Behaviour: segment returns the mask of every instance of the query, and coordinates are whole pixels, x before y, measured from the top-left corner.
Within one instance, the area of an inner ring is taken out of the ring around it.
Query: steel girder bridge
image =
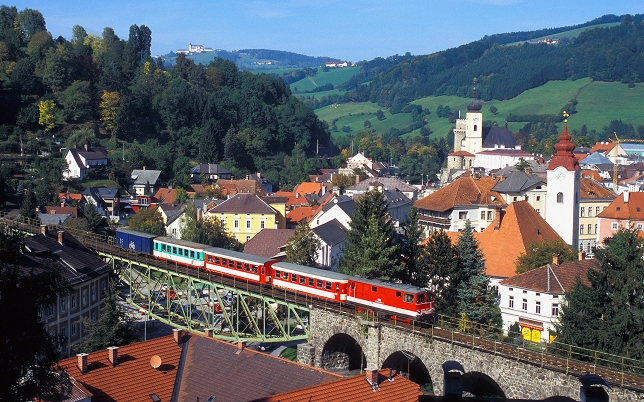
[[[229,341],[272,342],[309,339],[309,305],[313,302],[310,297],[277,290],[269,286],[259,285],[209,272],[119,250],[114,247],[104,247],[86,243],[88,247],[93,248],[107,262],[112,264],[113,271],[127,290],[123,289],[125,301],[143,314],[174,327],[194,332],[208,333],[214,337]]]

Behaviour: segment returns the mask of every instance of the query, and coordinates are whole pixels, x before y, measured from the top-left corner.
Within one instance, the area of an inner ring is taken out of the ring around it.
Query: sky
[[[195,0],[84,0],[32,0],[4,3],[20,10],[27,8],[39,10],[43,15],[48,29],[54,37],[70,38],[73,26],[80,25],[89,33],[101,35],[105,27],[111,27],[120,38],[128,39],[130,25],[146,25],[152,32],[152,55],[161,55],[187,47],[189,43],[230,51],[244,49],[266,49],[287,51],[312,56],[330,57],[353,62],[409,52],[413,55],[423,55],[459,46],[480,39],[486,35],[576,25],[609,14],[619,15],[644,13],[644,0],[571,0],[563,1],[541,0],[282,0],[233,1]]]

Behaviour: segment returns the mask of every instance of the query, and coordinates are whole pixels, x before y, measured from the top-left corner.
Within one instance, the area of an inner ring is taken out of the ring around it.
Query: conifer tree
[[[303,220],[296,228],[294,233],[288,240],[286,246],[286,261],[302,265],[313,267],[317,265],[316,261],[319,251],[321,245],[320,241],[310,227],[307,221]]]
[[[351,275],[360,275],[369,278],[380,278],[386,280],[396,277],[400,274],[401,268],[398,262],[398,247],[394,244],[395,230],[387,211],[387,203],[383,192],[376,190],[372,190],[367,192],[356,201],[356,210],[351,219],[350,230],[348,230],[339,264],[339,271]]]
[[[489,288],[489,279],[485,274],[485,260],[476,240],[473,235],[473,229],[470,221],[468,220],[456,243],[457,265],[456,278],[459,310],[466,315],[468,319],[480,324],[501,327],[502,321],[496,295],[493,289]]]
[[[419,281],[418,286],[428,286],[434,291],[435,309],[438,314],[454,317],[458,316],[459,311],[458,307],[456,274],[457,264],[457,258],[455,249],[450,239],[444,230],[430,232],[420,264],[422,267],[421,274],[423,278]]]
[[[558,340],[565,343],[602,350],[612,354],[623,355],[640,360],[644,358],[644,299],[642,295],[644,290],[644,241],[639,235],[639,230],[623,228],[604,241],[604,247],[596,249],[595,255],[599,268],[595,270],[588,270],[587,277],[590,287],[579,281],[566,295],[566,302],[563,306],[558,329]]]
[[[36,210],[37,206],[37,202],[35,193],[29,189],[26,195],[24,198],[20,208],[20,214],[23,218],[32,220],[36,220],[38,217]]]
[[[405,234],[404,241],[401,249],[403,261],[405,269],[405,282],[417,286],[426,286],[427,282],[426,272],[421,269],[421,262],[425,249],[421,244],[423,237],[423,229],[419,224],[417,207],[416,209],[413,205],[408,214],[408,219],[404,226]]]

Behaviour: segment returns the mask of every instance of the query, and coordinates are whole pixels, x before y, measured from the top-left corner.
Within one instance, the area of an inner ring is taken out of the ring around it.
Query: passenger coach
[[[178,264],[204,269],[205,252],[210,246],[169,237],[155,237],[153,244],[153,255],[159,259],[177,262]]]
[[[263,284],[270,284],[271,278],[271,267],[275,260],[220,248],[212,247],[205,250],[206,255],[205,266],[207,270],[229,276],[241,278],[253,282]]]
[[[335,272],[295,264],[286,262],[277,262],[272,265],[273,275],[272,282],[273,286],[311,295],[331,299],[337,301],[347,301],[347,286],[351,277],[347,275]]]
[[[410,285],[391,283],[373,279],[358,278],[352,277],[349,284],[347,297],[347,301],[353,302],[383,310],[389,311],[397,316],[405,316],[420,320],[428,320],[434,313],[434,306],[432,294],[430,291]]]

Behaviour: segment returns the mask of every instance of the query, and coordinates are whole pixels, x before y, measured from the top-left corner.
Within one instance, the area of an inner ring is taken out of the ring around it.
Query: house
[[[81,194],[85,197],[86,202],[91,203],[96,207],[97,212],[98,212],[109,220],[119,221],[120,203],[120,199],[121,197],[120,190],[115,188],[99,187],[90,187]]]
[[[524,160],[534,159],[534,155],[519,149],[507,148],[498,148],[494,149],[487,149],[476,153],[474,162],[474,166],[488,170],[501,168],[509,166],[513,166]]]
[[[356,204],[350,197],[343,195],[338,196],[333,193],[333,197],[320,208],[310,219],[309,224],[312,229],[335,219],[346,229],[350,229],[350,225],[351,217],[356,210]]]
[[[83,148],[69,148],[64,157],[67,167],[62,173],[63,178],[68,180],[75,179],[83,180],[88,171],[95,169],[99,167],[104,167],[108,165],[108,157],[106,151],[102,148],[98,147],[94,148],[89,148],[87,145]]]
[[[256,194],[262,196],[270,194],[262,186],[258,181],[249,179],[243,180],[235,180],[219,179],[216,184],[222,188],[223,190],[227,190],[227,196],[233,196],[239,193],[247,193]]]
[[[259,172],[256,172],[258,173],[248,175],[248,179],[250,180],[254,180],[268,193],[272,193],[273,191],[272,183],[268,178],[264,176]]]
[[[585,252],[591,256],[594,248],[598,246],[597,239],[599,225],[597,216],[617,197],[614,193],[605,187],[600,183],[590,178],[586,177],[582,176],[580,182],[579,232],[579,242],[578,247],[579,251]]]
[[[297,194],[304,195],[311,194],[315,195],[319,197],[319,196],[323,195],[324,187],[322,183],[310,182],[303,182],[297,186],[293,191]]]
[[[565,300],[565,293],[571,290],[578,277],[585,285],[590,286],[587,276],[588,269],[597,269],[597,260],[583,258],[585,253],[579,253],[580,259],[572,262],[560,263],[557,254],[553,258],[552,263],[512,277],[501,281],[498,286],[501,312],[505,329],[517,322],[521,328],[522,337],[528,341],[549,343],[554,339],[554,325],[557,321],[563,304]]]
[[[167,236],[179,239],[181,238],[181,226],[183,222],[182,217],[185,211],[183,205],[161,204],[158,206],[158,210],[162,217],[163,221],[166,231]]]
[[[264,228],[244,244],[244,253],[250,254],[267,258],[283,259],[285,255],[285,247],[290,237],[295,233],[295,229],[278,229]]]
[[[633,228],[644,232],[644,192],[624,192],[618,196],[601,212],[597,216],[598,231],[597,232],[596,245],[600,245],[607,237],[611,237],[615,232],[621,228]]]
[[[286,220],[285,226],[289,229],[295,229],[299,223],[304,220],[309,221],[315,213],[315,212],[319,210],[320,206],[311,207],[309,206],[302,206],[288,211],[285,216]]]
[[[47,214],[57,214],[70,215],[74,218],[78,218],[79,214],[79,207],[69,207],[60,205],[62,206],[44,206],[40,208],[40,213]]]
[[[377,183],[386,190],[397,190],[401,192],[412,201],[418,200],[418,188],[415,187],[395,177],[375,177],[373,178],[368,178],[357,183],[345,189],[345,194],[351,197],[357,194],[365,193],[374,187],[374,183]]]
[[[478,232],[483,232],[496,217],[497,209],[507,203],[501,195],[492,189],[500,182],[500,177],[482,177],[469,175],[458,179],[414,203],[419,215],[419,222],[424,228],[427,235],[432,231],[441,229],[454,232],[462,230],[468,219]]]
[[[159,204],[174,204],[176,200],[179,195],[179,190],[171,188],[161,188],[153,195],[153,199]]]
[[[329,268],[333,271],[337,271],[339,259],[346,236],[346,229],[341,223],[334,219],[312,229],[316,236],[320,241],[320,247],[316,261],[319,266]]]
[[[132,171],[128,185],[128,191],[134,195],[147,195],[149,196],[156,193],[160,187],[160,178],[161,170],[142,170],[136,169]]]
[[[207,211],[206,216],[221,220],[225,227],[227,232],[235,237],[240,243],[244,243],[265,228],[285,229],[285,219],[283,214],[272,207],[255,194],[247,193],[239,193],[219,204]]]
[[[279,191],[273,194],[275,195],[273,196],[286,197],[285,204],[286,211],[291,211],[298,208],[310,206],[314,199],[313,195],[307,194],[302,194],[297,192],[283,191]]]
[[[508,203],[524,200],[528,202],[542,217],[545,217],[546,197],[547,186],[545,180],[538,176],[524,171],[518,171],[514,170],[507,174],[507,176],[500,176],[500,179],[492,189],[500,194]]]
[[[98,256],[66,231],[60,230],[55,233],[50,233],[46,225],[41,225],[39,234],[25,238],[23,253],[20,263],[20,268],[40,270],[45,266],[52,264],[60,268],[62,276],[72,288],[71,293],[66,296],[58,297],[56,303],[50,306],[47,310],[42,312],[42,318],[49,332],[53,334],[63,335],[67,337],[68,341],[62,348],[63,356],[69,356],[72,346],[82,343],[88,335],[80,322],[80,316],[95,319],[99,316],[102,305],[102,292],[107,289],[111,267]]]
[[[199,182],[202,175],[206,177],[210,181],[215,181],[220,179],[224,179],[229,180],[232,178],[232,172],[224,167],[218,164],[203,163],[196,166],[191,169],[192,177],[196,182]]]
[[[371,181],[371,186],[369,191],[379,191],[384,193],[385,200],[388,214],[391,218],[395,226],[399,227],[407,222],[409,211],[413,204],[412,202],[404,193],[397,189],[385,190],[383,185],[377,181]],[[356,200],[364,196],[364,192],[359,194],[354,194],[352,198]]]

